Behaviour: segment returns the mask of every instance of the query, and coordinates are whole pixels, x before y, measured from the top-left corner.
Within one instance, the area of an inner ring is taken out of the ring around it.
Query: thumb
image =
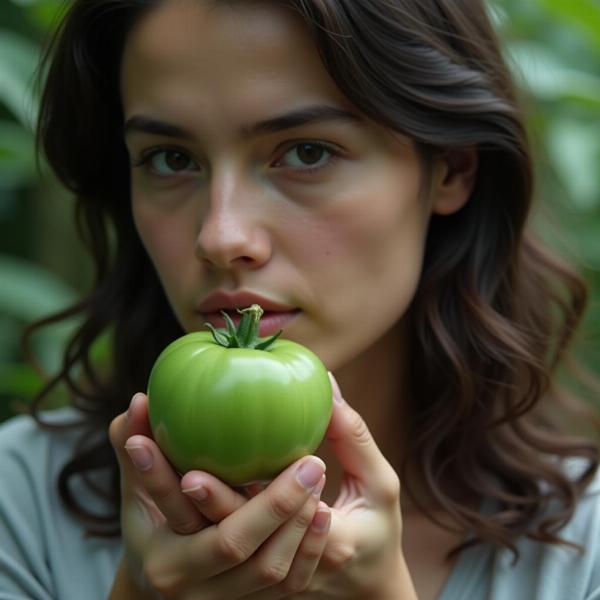
[[[336,456],[345,472],[365,484],[367,496],[382,496],[388,499],[399,495],[399,483],[398,476],[377,445],[366,423],[360,414],[349,405],[343,398],[339,387],[333,375],[329,372],[333,393],[333,412],[326,436]]]
[[[126,442],[132,435],[143,435],[147,437],[151,437],[150,429],[147,422],[147,410],[145,407],[145,400],[142,394],[134,394],[127,412],[119,414],[111,421],[108,432],[110,441],[112,445],[118,461],[123,483],[124,478],[128,481],[136,479],[136,471],[125,449]]]

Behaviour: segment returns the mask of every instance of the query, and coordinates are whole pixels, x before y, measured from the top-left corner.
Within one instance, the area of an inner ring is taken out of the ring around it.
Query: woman
[[[597,497],[598,447],[561,429],[566,399],[554,379],[585,305],[585,289],[579,278],[534,240],[527,224],[532,202],[532,167],[518,102],[483,5],[476,0],[221,2],[213,0],[75,0],[52,47],[40,118],[39,141],[57,175],[77,198],[78,224],[94,259],[96,282],[82,303],[52,320],[78,313],[84,321],[66,353],[63,371],[48,385],[69,384],[75,408],[52,418],[80,416],[70,429],[38,428],[21,418],[5,427],[1,438],[9,460],[1,475],[12,482],[0,500],[5,514],[2,587],[17,597],[52,598],[278,598],[450,599],[455,598],[600,598],[600,509]],[[164,346],[183,333],[222,323],[218,309],[231,311],[255,302],[267,307],[268,334],[283,322],[285,336],[311,348],[333,373],[334,409],[326,441],[316,454],[294,463],[263,489],[234,490],[206,472],[189,472],[178,478],[151,438],[144,393],[150,368]],[[92,343],[102,334],[110,335],[112,364],[103,370],[91,358]],[[67,557],[58,555],[61,542],[69,546]],[[109,535],[120,521],[121,536]]]

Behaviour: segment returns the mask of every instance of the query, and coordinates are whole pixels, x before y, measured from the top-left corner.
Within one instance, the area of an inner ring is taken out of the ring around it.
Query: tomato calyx
[[[225,311],[221,311],[226,324],[226,329],[220,328],[215,328],[210,322],[205,325],[210,328],[211,332],[216,343],[227,348],[244,348],[260,350],[269,350],[271,346],[283,331],[281,330],[269,338],[263,339],[258,336],[260,320],[265,311],[258,304],[254,304],[249,307],[237,310],[242,316],[239,324],[237,327],[229,315]]]

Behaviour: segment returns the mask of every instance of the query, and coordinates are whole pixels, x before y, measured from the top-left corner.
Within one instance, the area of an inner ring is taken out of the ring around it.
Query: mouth
[[[270,299],[251,292],[239,292],[233,293],[217,290],[208,296],[201,302],[196,311],[201,317],[205,323],[209,323],[216,328],[225,328],[226,324],[222,312],[226,313],[237,327],[241,319],[238,309],[246,308],[253,304],[259,304],[264,311],[260,322],[259,337],[268,337],[285,328],[300,314],[300,310],[288,305],[278,303]]]
[[[285,328],[297,317],[300,312],[298,309],[284,311],[265,311],[260,321],[259,332],[259,337],[268,337]],[[226,328],[225,319],[220,311],[206,313],[200,313],[205,323],[209,323],[216,328]],[[241,315],[235,310],[229,309],[223,310],[232,320],[237,327],[241,319]]]

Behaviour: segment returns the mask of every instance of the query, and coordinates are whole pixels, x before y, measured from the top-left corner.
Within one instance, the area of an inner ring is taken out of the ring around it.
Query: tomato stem
[[[229,348],[247,348],[261,350],[269,350],[274,341],[281,335],[282,329],[271,337],[266,339],[262,339],[258,336],[260,325],[260,320],[265,311],[257,304],[254,304],[249,307],[237,310],[242,316],[238,327],[237,328],[229,315],[224,311],[221,312],[224,318],[226,325],[226,329],[219,329],[215,328],[209,323],[206,324],[210,329],[217,344]]]

